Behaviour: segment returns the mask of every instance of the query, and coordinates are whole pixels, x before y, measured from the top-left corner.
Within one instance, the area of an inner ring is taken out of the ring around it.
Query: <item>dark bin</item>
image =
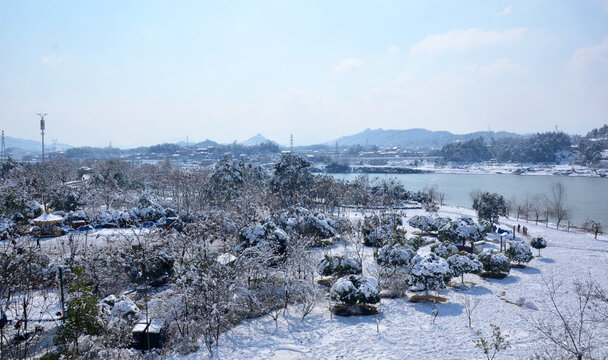
[[[164,331],[163,324],[161,320],[152,320],[148,323],[143,321],[136,324],[132,331],[133,337],[135,343],[134,348],[141,350],[146,350],[154,348],[162,348],[164,340]]]

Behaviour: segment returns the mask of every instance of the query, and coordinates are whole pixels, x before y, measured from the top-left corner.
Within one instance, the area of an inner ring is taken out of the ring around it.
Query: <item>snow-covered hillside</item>
[[[604,236],[594,240],[592,235],[582,233],[559,231],[530,223],[519,222],[529,228],[528,235],[523,240],[529,242],[531,237],[542,236],[548,240],[548,246],[524,268],[513,268],[506,279],[486,279],[470,274],[465,275],[466,288],[450,287],[439,294],[450,299],[442,304],[411,303],[407,298],[381,299],[382,317],[364,316],[346,318],[332,315],[328,309],[328,301],[324,300],[302,321],[300,308],[294,305],[279,319],[277,331],[273,319],[269,316],[244,321],[221,336],[219,345],[213,357],[220,359],[431,359],[480,359],[486,357],[474,344],[478,329],[486,339],[491,332],[490,323],[498,325],[503,335],[509,335],[511,347],[497,355],[496,359],[526,359],[547,348],[547,340],[532,329],[531,323],[540,319],[556,320],[548,316],[546,305],[549,301],[546,283],[554,282],[563,284],[556,297],[562,310],[578,305],[572,289],[573,282],[594,279],[604,288],[608,287],[608,238]],[[464,214],[474,216],[470,209],[443,207],[438,215],[454,217]],[[372,249],[366,248],[363,275],[374,275]],[[589,326],[589,330],[594,332],[594,342],[604,346],[608,329]],[[196,353],[185,356],[171,356],[176,359],[197,359],[210,357],[204,346]],[[472,328],[467,327],[466,301],[477,306],[472,315]],[[336,244],[329,252],[334,255],[355,250]],[[505,220],[500,225],[510,228],[515,221]],[[420,209],[408,212],[408,217],[423,213]],[[433,312],[436,309],[438,314],[433,323]],[[554,330],[560,331],[560,325],[556,322]],[[406,226],[409,233],[415,230]],[[353,214],[353,218],[361,217]]]

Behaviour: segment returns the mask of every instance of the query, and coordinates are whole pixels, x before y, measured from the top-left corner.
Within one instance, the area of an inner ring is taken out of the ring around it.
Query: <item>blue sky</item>
[[[286,145],[292,132],[296,144],[320,143],[369,128],[404,129],[416,127],[462,133],[488,129],[528,133],[559,128],[570,133],[583,133],[608,121],[608,0],[468,1],[86,1],[0,1],[0,126],[8,136],[37,139],[39,134],[36,112],[47,111],[47,138],[74,145],[131,147],[162,142],[214,140],[222,142],[240,141],[259,133]]]

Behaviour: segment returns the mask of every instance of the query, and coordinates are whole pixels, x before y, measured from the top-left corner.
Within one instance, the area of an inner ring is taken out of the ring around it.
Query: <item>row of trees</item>
[[[463,163],[487,161],[491,159],[495,159],[500,162],[539,163],[556,163],[568,158],[572,155],[571,146],[572,142],[569,136],[562,132],[548,132],[544,133],[539,133],[526,138],[512,138],[494,139],[487,144],[482,137],[462,142],[456,142],[445,145],[437,154],[443,156],[444,160],[450,162],[458,162]]]

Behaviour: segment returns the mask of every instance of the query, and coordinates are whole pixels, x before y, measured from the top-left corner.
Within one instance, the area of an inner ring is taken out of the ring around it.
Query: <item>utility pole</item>
[[[290,134],[290,143],[291,151],[293,154],[293,134]]]
[[[1,163],[8,161],[8,157],[5,146],[4,131],[5,130],[2,130],[1,141],[0,160]]]
[[[40,125],[42,140],[42,160],[40,161],[44,162],[44,156],[45,158],[44,151],[44,139],[45,123],[45,119],[44,119],[47,114],[48,113],[37,113],[38,116],[40,116]]]

